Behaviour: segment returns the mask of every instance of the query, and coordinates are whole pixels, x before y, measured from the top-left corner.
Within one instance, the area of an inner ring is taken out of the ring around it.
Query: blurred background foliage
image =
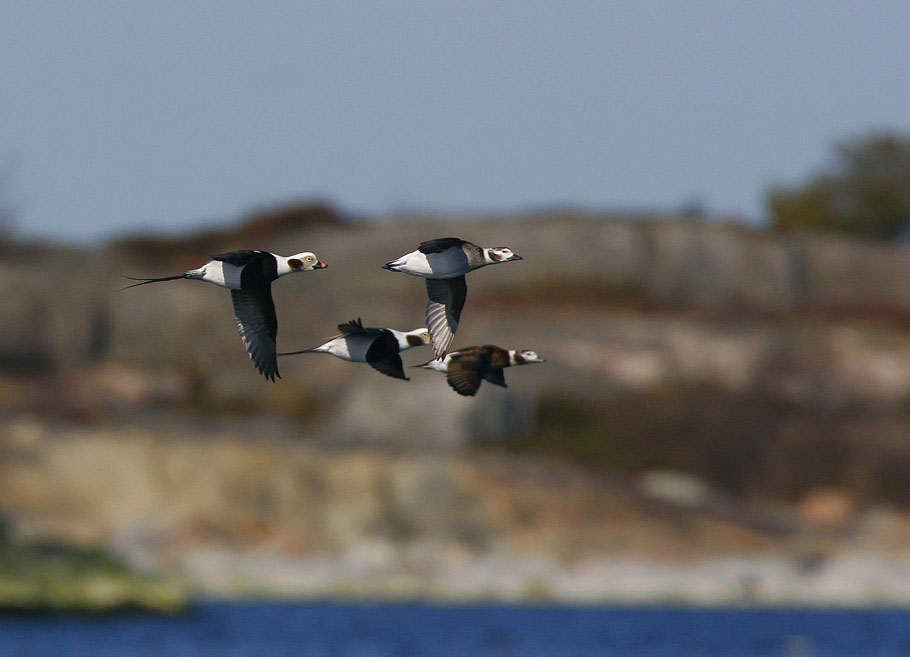
[[[690,473],[732,496],[757,502],[797,503],[813,490],[836,487],[866,505],[881,503],[910,508],[910,445],[903,440],[869,436],[866,431],[881,419],[881,411],[859,407],[832,409],[820,404],[795,404],[756,393],[736,394],[711,385],[680,385],[585,399],[565,393],[544,397],[537,402],[537,429],[514,443],[514,447],[570,459],[618,474],[632,476],[658,468]],[[910,426],[910,408],[897,410],[895,438]]]
[[[845,233],[888,240],[907,238],[910,233],[910,138],[900,133],[875,131],[864,136],[842,141],[835,146],[829,162],[804,183],[774,188],[768,193],[768,207],[772,225],[781,230],[803,229]]]

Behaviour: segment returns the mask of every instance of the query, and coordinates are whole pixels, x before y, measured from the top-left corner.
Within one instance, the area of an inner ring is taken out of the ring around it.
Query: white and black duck
[[[408,380],[404,373],[402,361],[399,353],[413,347],[430,344],[430,334],[425,327],[406,332],[388,328],[364,327],[360,318],[338,325],[340,333],[319,346],[314,348],[283,353],[278,356],[285,356],[306,353],[326,353],[351,362],[365,362],[380,372],[394,378]]]
[[[214,256],[203,266],[178,275],[155,278],[125,278],[141,281],[124,289],[152,283],[182,279],[200,280],[227,288],[231,291],[234,312],[242,342],[258,371],[271,381],[280,376],[276,356],[277,318],[271,291],[271,282],[287,274],[325,268],[326,264],[318,260],[312,252],[305,252],[286,257],[259,250],[238,250]]]
[[[435,355],[438,359],[446,355],[454,339],[467,293],[465,274],[481,267],[523,259],[507,247],[483,247],[458,238],[448,237],[422,242],[418,249],[384,265],[385,269],[425,278],[428,296],[426,311],[427,325],[431,335]]]

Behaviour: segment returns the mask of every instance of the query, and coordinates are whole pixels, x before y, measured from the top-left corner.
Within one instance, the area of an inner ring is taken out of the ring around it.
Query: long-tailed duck
[[[277,354],[281,356],[305,353],[327,353],[350,362],[365,362],[380,372],[394,378],[408,380],[404,373],[402,361],[399,352],[418,346],[430,344],[431,340],[429,332],[425,327],[406,332],[385,328],[363,327],[360,318],[338,325],[339,335],[333,337],[323,344],[314,348]]]
[[[441,359],[435,359],[418,366],[425,368],[447,373],[447,382],[457,393],[466,396],[474,396],[483,380],[502,387],[507,387],[504,377],[503,368],[533,363],[546,362],[532,350],[506,350],[494,345],[466,347],[449,353]]]
[[[124,289],[157,282],[181,279],[200,280],[230,289],[234,312],[242,342],[258,371],[273,382],[279,376],[276,354],[277,318],[271,292],[271,282],[287,274],[325,268],[326,264],[318,260],[312,252],[305,252],[286,257],[259,250],[238,250],[214,256],[212,260],[201,267],[178,275],[155,278],[142,278],[124,277],[139,282]]]
[[[465,301],[467,289],[464,275],[473,270],[489,265],[523,259],[506,247],[482,247],[458,238],[448,237],[422,242],[418,249],[384,265],[385,269],[396,272],[401,272],[426,278],[428,297],[426,316],[436,358],[441,358],[447,354],[453,340]]]

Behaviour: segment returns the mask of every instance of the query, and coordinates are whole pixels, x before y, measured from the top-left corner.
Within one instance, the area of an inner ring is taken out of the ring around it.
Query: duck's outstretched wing
[[[500,386],[505,388],[507,385],[505,381],[503,369],[499,368],[492,368],[483,374],[483,379],[494,385]]]
[[[428,298],[426,309],[427,326],[431,336],[435,356],[440,359],[446,355],[451,347],[465,301],[467,289],[464,275],[456,278],[442,279],[426,279]]]
[[[341,334],[346,334],[358,332],[364,330],[362,322],[360,318],[358,318],[339,324],[338,329]]]
[[[488,360],[485,362],[484,354],[477,352],[455,354],[449,361],[447,373],[447,383],[459,394],[465,396],[474,396],[479,389]]]
[[[278,370],[276,353],[277,317],[269,285],[243,290],[231,290],[234,312],[242,342],[255,366],[268,379],[274,381],[276,377],[281,378]]]
[[[399,352],[399,345],[397,340],[391,332],[383,330],[373,341],[366,353],[366,362],[376,370],[394,378],[408,380],[403,369],[403,364]]]

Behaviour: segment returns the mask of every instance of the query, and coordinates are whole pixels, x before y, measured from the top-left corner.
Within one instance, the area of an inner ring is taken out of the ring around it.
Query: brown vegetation
[[[739,498],[755,501],[795,503],[812,490],[837,487],[863,503],[886,503],[910,509],[910,444],[900,437],[910,435],[910,408],[901,406],[886,414],[879,409],[859,407],[828,408],[822,405],[789,403],[760,392],[734,393],[709,385],[671,387],[585,398],[561,393],[539,399],[536,430],[513,444],[513,449],[547,454],[605,468],[614,473],[636,474],[654,469],[668,469],[692,474]]]

